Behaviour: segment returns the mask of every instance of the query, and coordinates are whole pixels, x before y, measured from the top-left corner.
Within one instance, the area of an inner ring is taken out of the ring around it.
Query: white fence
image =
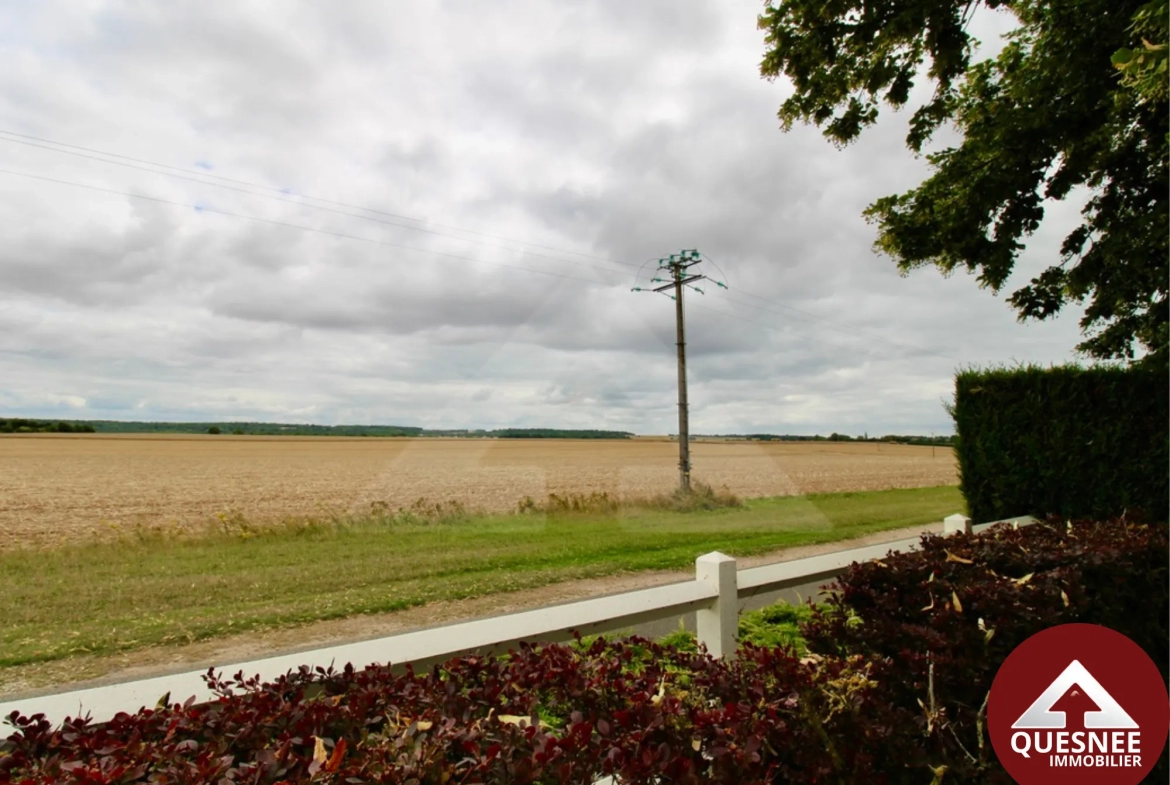
[[[216,670],[271,680],[302,666],[353,665],[358,668],[377,663],[411,664],[419,669],[464,654],[502,652],[522,641],[545,642],[571,639],[575,632],[585,635],[612,631],[695,612],[697,637],[715,657],[730,657],[735,655],[739,599],[824,581],[830,582],[851,564],[883,557],[890,551],[907,551],[916,548],[919,538],[893,541],[739,571],[733,558],[720,553],[707,553],[696,560],[696,579],[680,583],[332,647],[223,666]],[[153,706],[168,692],[171,702],[182,702],[192,695],[198,703],[214,697],[202,679],[205,671],[193,671],[149,679],[45,695],[0,703],[0,719],[15,710],[27,715],[42,713],[53,724],[88,713],[98,722],[118,714]],[[944,534],[982,531],[995,523],[972,526],[969,517],[953,515],[944,520]],[[1024,525],[1035,521],[1027,517],[994,522]]]

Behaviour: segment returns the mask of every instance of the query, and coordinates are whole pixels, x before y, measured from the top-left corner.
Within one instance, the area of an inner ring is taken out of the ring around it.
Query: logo
[[[1084,712],[1084,724],[1086,728],[1139,728],[1135,722],[1078,660],[1073,661],[1013,725],[1012,729],[1062,729],[1067,727],[1066,712],[1053,710],[1053,706],[1072,689],[1072,695],[1076,695],[1074,687],[1082,687],[1088,699],[1101,708],[1097,710]]]
[[[1170,725],[1170,698],[1160,672],[1147,654],[1129,638],[1108,628],[1086,624],[1067,624],[1045,630],[1024,641],[1007,658],[996,675],[988,701],[987,722],[993,748],[1007,771],[1020,785],[1098,783],[1137,785],[1150,772],[1162,752]]]

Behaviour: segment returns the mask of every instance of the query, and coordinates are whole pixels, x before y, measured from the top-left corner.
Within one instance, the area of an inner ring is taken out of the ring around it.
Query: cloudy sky
[[[759,0],[651,0],[311,2],[221,0],[165,3],[0,0],[0,411],[0,415],[143,420],[248,420],[470,427],[533,426],[616,428],[654,434],[676,430],[673,302],[660,295],[630,292],[651,276],[643,261],[694,247],[711,259],[700,270],[730,286],[687,295],[692,432],[950,432],[944,408],[957,367],[1022,361],[1065,362],[1078,339],[1075,311],[1052,323],[1020,325],[1002,297],[978,288],[972,277],[922,270],[906,278],[870,249],[875,235],[860,214],[873,198],[914,186],[927,169],[902,146],[905,118],[891,115],[848,150],[836,150],[811,127],[781,133],[775,115],[790,86],[760,79]],[[1078,208],[1056,204],[1016,272],[1015,285],[1048,264]],[[991,46],[1009,21],[988,13],[976,20],[976,33]]]

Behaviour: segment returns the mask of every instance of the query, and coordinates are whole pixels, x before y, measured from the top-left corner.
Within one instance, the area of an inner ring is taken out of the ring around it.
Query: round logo
[[[987,725],[993,748],[1007,771],[1020,785],[1081,784],[1138,785],[1155,765],[1166,743],[1170,721],[1170,701],[1164,681],[1154,662],[1134,641],[1113,630],[1092,624],[1066,624],[1043,630],[1024,641],[1007,658],[994,678],[987,705]]]

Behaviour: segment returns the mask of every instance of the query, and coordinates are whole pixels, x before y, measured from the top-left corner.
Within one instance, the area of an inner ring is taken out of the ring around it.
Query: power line
[[[890,339],[869,331],[849,326],[843,323],[813,314],[785,304],[781,302],[760,296],[748,291],[743,291],[742,294],[764,303],[776,306],[790,312],[801,315],[821,323],[843,333],[848,333],[854,336],[884,343],[904,349],[910,349],[925,354],[932,355],[955,362],[963,362],[959,359],[911,343]],[[781,315],[777,312],[730,296],[729,299],[747,307]],[[716,263],[704,254],[704,259]],[[739,294],[739,289],[734,291]]]
[[[11,142],[37,148],[137,170],[233,191],[248,195],[329,212],[349,217],[404,229],[410,231],[416,231],[462,241],[476,243],[489,247],[526,254],[562,263],[581,266],[612,273],[621,273],[621,271],[588,263],[531,252],[526,248],[520,249],[492,244],[453,235],[435,229],[407,225],[390,220],[381,219],[324,206],[307,203],[299,199],[307,199],[377,214],[400,220],[424,223],[427,219],[420,219],[345,202],[326,199],[305,194],[298,194],[285,189],[209,173],[203,171],[188,169],[158,162],[67,143],[12,131],[0,129],[0,139]],[[905,342],[892,340],[871,332],[848,326],[843,323],[807,312],[779,301],[766,298],[745,290],[744,295],[760,302],[775,306],[821,323],[839,332],[884,343],[901,348],[914,350],[923,354],[929,354],[956,362],[962,362],[957,359],[926,348]],[[151,199],[178,206],[193,207],[198,210],[213,212],[249,220],[264,221],[281,225],[365,241],[376,242],[385,245],[459,259],[472,259],[470,257],[418,248],[381,241],[373,241],[352,235],[321,230],[294,224],[269,220],[176,202],[171,202],[111,189],[98,189],[92,186],[47,178],[39,178],[49,181],[106,191],[136,198]],[[524,240],[465,229],[459,227],[440,224],[430,224],[434,226],[473,235],[510,242],[518,243],[523,246],[539,248],[600,260],[627,267],[638,267],[638,276],[646,263],[641,265],[560,248],[532,243]],[[298,199],[292,199],[282,196],[251,191],[222,183],[233,183],[250,187],[298,197]],[[731,296],[731,300],[745,306],[766,312],[782,315],[775,311]],[[726,274],[714,259],[704,254],[703,258],[713,264],[726,279]],[[129,161],[155,167],[173,170],[172,172],[161,171],[123,162]],[[554,275],[547,272],[512,266],[515,269],[526,270],[543,274]],[[571,280],[588,280],[571,276],[559,276]],[[25,173],[7,172],[13,174],[34,177]],[[17,139],[6,138],[2,135],[21,137]],[[223,182],[210,182],[205,177]],[[118,158],[123,160],[109,160],[109,158]],[[185,174],[178,174],[174,172],[181,172]],[[109,156],[104,158],[97,156]],[[187,175],[198,175],[193,177]]]
[[[478,244],[494,248],[522,253],[568,264],[590,267],[624,274],[624,271],[602,267],[577,260],[570,260],[529,251],[455,236],[448,233],[420,227],[411,226],[396,222],[320,205],[316,205],[293,199],[251,191],[230,185],[205,181],[198,178],[169,172],[160,172],[143,166],[105,159],[100,157],[67,150],[61,150],[44,145],[1,137],[0,140],[21,144],[150,173],[178,179],[276,201],[328,212],[390,226]]]
[[[705,258],[696,250],[684,250],[679,254],[672,254],[668,259],[659,259],[656,270],[665,273],[669,277],[654,277],[650,281],[661,285],[653,287],[634,286],[633,291],[665,294],[673,289],[674,295],[669,295],[675,304],[678,387],[679,481],[681,490],[686,491],[690,489],[689,428],[689,411],[684,300],[684,287],[703,293],[694,283],[706,278],[722,288],[727,288],[726,284],[696,273],[691,270]],[[712,308],[704,308],[721,316],[758,325],[766,329],[780,331],[774,327]],[[701,309],[705,306],[694,304]]]
[[[839,342],[828,340],[823,334],[791,324],[782,328],[777,326],[701,304],[693,301],[689,306],[711,312],[723,318],[730,319],[753,325],[772,332],[782,333],[791,328],[818,342],[837,348],[841,348],[881,360],[896,359],[891,353],[874,352],[875,347],[872,343],[864,347],[854,345],[843,345]],[[956,359],[910,345],[882,339],[878,336],[877,341],[899,350],[898,359],[903,358],[914,352],[934,355],[955,362],[961,362]],[[668,297],[666,290],[674,288],[673,278],[665,278],[653,277],[649,282],[664,284],[655,288],[634,287],[634,291],[658,292]],[[782,315],[778,312],[736,299],[728,295],[732,301],[744,306],[769,313]],[[668,268],[668,260],[658,259],[658,271]],[[728,289],[725,283],[706,276],[696,276],[707,278],[721,288]],[[701,253],[702,260],[718,266],[711,258]],[[840,330],[842,332],[853,333],[849,337],[856,338],[856,331]],[[691,285],[700,295],[703,291]],[[644,266],[655,259],[651,259],[642,264]],[[676,294],[670,299],[678,299]],[[769,302],[765,298],[757,298]]]
[[[593,284],[606,283],[590,279],[515,265],[411,246],[288,222],[243,214],[208,207],[92,185],[63,180],[29,173],[0,169],[0,173],[28,178],[169,205],[194,209],[198,212],[206,212],[234,218],[290,228],[411,251],[476,263],[502,267],[521,271]]]
[[[0,173],[48,182],[173,206],[182,207],[238,219],[273,225],[363,242],[475,263],[483,264],[596,285],[601,284],[615,286],[620,284],[593,280],[586,278],[444,252],[414,247],[391,242],[276,220],[242,214],[140,194],[22,172],[0,169]],[[781,328],[696,303],[691,305],[722,317],[754,325],[775,332],[784,332]],[[915,347],[884,341],[892,346],[905,349],[914,349]],[[827,343],[821,335],[809,333],[812,339]],[[955,359],[941,355],[937,355],[946,359]],[[868,350],[861,353],[873,355]]]
[[[848,328],[838,323],[823,319],[816,320],[838,332],[856,339],[864,339],[886,344],[892,347],[925,355],[930,355],[958,363],[963,361],[939,352],[915,345],[881,337],[874,334]],[[780,312],[736,298],[734,295],[728,295],[728,299],[742,306],[778,315],[785,315]],[[782,308],[788,308],[781,303],[773,303]],[[772,302],[767,300],[763,302]]]
[[[785,332],[782,328],[699,304],[695,302],[694,306],[724,317],[751,324],[776,332]],[[882,338],[881,336],[869,336],[875,340],[906,352],[911,351],[935,356],[955,362],[961,362],[960,360],[919,347]],[[841,347],[840,343],[828,341],[820,334],[792,326],[792,328],[808,335],[814,340],[833,346]],[[777,315],[783,315],[778,312],[740,300],[729,294],[728,299],[741,305]],[[633,291],[657,291],[665,294],[664,290],[670,288],[668,279],[652,278],[651,283],[667,283],[667,286],[661,286],[656,289],[645,289],[636,286]],[[752,295],[759,299],[799,313],[805,313],[765,298]],[[721,288],[730,291],[726,283],[707,276],[699,276],[710,280]],[[859,335],[858,331],[838,328],[839,332],[849,333],[851,338]],[[722,269],[709,257],[702,253],[702,260],[713,263],[723,274]],[[833,326],[838,326],[833,322],[808,314],[808,316]],[[854,347],[858,351],[871,356],[875,356],[873,352]],[[664,269],[665,260],[659,259],[659,270]],[[703,290],[691,286],[697,291],[702,294]]]
[[[791,325],[792,329],[807,336],[812,340],[834,347],[853,351],[882,360],[899,359],[889,354],[883,354],[873,351],[873,347],[862,347],[855,345],[848,345],[828,340],[820,334]],[[697,303],[691,303],[688,307],[697,308],[708,311],[726,319],[730,319],[757,326],[773,332],[782,333],[786,332],[786,327],[780,327]],[[904,352],[908,351],[908,347],[900,347],[896,344],[889,344],[895,348],[901,348]],[[953,359],[937,355],[946,359]]]
[[[867,338],[901,350],[936,356],[957,363],[962,363],[959,359],[912,344],[896,341],[874,334],[852,328],[836,322],[748,292],[743,293],[761,301],[807,317],[822,323],[854,338]],[[776,315],[784,315],[777,311],[736,298],[735,294],[739,290],[733,290],[724,282],[711,278],[707,278],[718,286],[728,291],[727,298],[740,305]],[[695,306],[734,319],[776,331],[780,330],[764,323],[696,304]],[[820,335],[805,330],[801,331],[824,343],[835,346],[842,344],[827,341]],[[726,276],[719,264],[704,253],[702,259],[715,265],[722,275]],[[653,278],[651,282],[660,282],[666,279]]]
[[[335,213],[351,217],[469,242],[481,242],[465,237],[458,237],[436,229],[414,226],[299,201],[307,199],[384,216],[402,221],[426,223],[439,228],[519,244],[523,246],[579,256],[633,268],[634,264],[585,253],[443,224],[350,203],[327,199],[271,186],[143,159],[0,129],[0,139],[14,143],[169,177],[234,191],[241,193]],[[523,252],[569,264],[585,263],[532,252],[527,249]],[[278,196],[250,191],[222,183],[230,183],[282,194]],[[137,166],[124,161],[172,170],[171,172]],[[519,250],[504,246],[490,245],[507,250]],[[3,135],[21,137],[17,139],[7,138]],[[299,197],[292,200],[286,196]]]

